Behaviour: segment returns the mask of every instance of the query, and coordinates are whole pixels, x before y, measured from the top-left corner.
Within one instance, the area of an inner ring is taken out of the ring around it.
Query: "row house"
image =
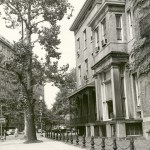
[[[141,101],[140,81],[138,79],[137,73],[130,71],[129,65],[133,60],[132,51],[134,47],[135,38],[137,34],[135,29],[136,21],[134,15],[133,5],[135,4],[134,0],[86,0],[86,1],[80,11],[73,23],[70,30],[74,32],[75,37],[76,61],[77,90],[75,91],[69,96],[70,102],[74,102],[76,106],[76,115],[72,116],[70,123],[70,125],[78,130],[80,135],[86,134],[86,136],[95,136],[116,137],[120,138],[130,136],[142,136],[144,131],[143,130],[143,113]]]

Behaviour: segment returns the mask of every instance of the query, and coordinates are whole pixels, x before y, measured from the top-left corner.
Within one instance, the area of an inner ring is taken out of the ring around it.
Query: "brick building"
[[[86,134],[86,136],[102,136],[111,137],[115,136],[119,138],[130,136],[140,136],[144,135],[144,137],[148,138],[147,127],[148,129],[150,112],[148,98],[148,94],[143,94],[148,99],[142,98],[142,92],[146,93],[148,88],[144,90],[145,84],[149,84],[148,79],[149,80],[148,76],[139,77],[136,71],[132,71],[129,66],[134,60],[132,53],[134,48],[134,42],[142,36],[139,33],[140,29],[139,24],[140,20],[138,18],[140,13],[137,16],[137,11],[140,12],[140,8],[135,9],[136,3],[138,1],[130,0],[86,0],[85,4],[84,4],[72,25],[70,29],[75,34],[76,56],[76,66],[77,86],[77,90],[69,96],[71,102],[74,101],[77,107],[75,116],[71,120],[71,126],[75,127],[79,130],[79,134]],[[142,88],[143,83],[144,87]]]

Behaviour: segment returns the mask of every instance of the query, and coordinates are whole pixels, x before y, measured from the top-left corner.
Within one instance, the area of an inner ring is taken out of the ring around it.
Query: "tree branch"
[[[28,27],[27,20],[26,19],[23,19],[21,12],[17,9],[17,7],[15,7],[14,5],[12,5],[12,3],[10,2],[8,3],[6,2],[6,6],[13,10],[14,12],[16,12],[17,15],[21,18],[21,20],[26,24],[26,27]],[[9,3],[10,3],[10,4]],[[11,5],[10,5],[11,4]],[[13,7],[14,7],[14,8]]]

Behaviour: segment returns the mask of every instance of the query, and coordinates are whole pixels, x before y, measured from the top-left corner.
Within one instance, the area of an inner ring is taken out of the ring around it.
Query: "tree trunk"
[[[24,112],[24,138],[28,137],[27,136],[27,114],[25,110]]]
[[[31,105],[29,106],[28,107],[26,111],[27,113],[27,117],[26,115],[27,119],[26,117],[27,121],[27,133],[26,131],[27,135],[27,141],[29,142],[36,141],[37,140],[36,133],[35,125],[34,114],[34,109],[32,108],[35,108]]]
[[[27,123],[27,142],[37,141],[35,140],[37,140],[36,133],[35,125],[34,114],[34,108],[33,97],[33,93],[32,76],[32,55],[31,38],[31,33],[32,35],[31,30],[31,1],[29,1],[28,4],[28,26],[26,26],[26,37],[27,43],[29,47],[28,52],[27,64],[27,68],[28,68],[26,73],[27,83],[27,89],[26,93],[27,97],[27,106],[26,110],[27,116],[26,115]]]

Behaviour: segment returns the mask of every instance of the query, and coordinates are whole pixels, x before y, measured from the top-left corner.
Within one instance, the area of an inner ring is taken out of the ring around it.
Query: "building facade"
[[[86,136],[97,136],[116,137],[120,138],[130,136],[142,136],[147,137],[147,127],[149,123],[144,123],[144,114],[142,93],[141,89],[142,79],[138,78],[136,71],[131,71],[129,65],[134,61],[133,54],[134,44],[137,38],[139,38],[139,22],[135,9],[136,1],[132,0],[86,0],[86,1],[81,10],[77,16],[70,29],[70,30],[75,32],[76,50],[76,61],[77,83],[77,91],[76,91],[70,95],[70,101],[75,101],[77,106],[76,117],[72,118],[71,125],[79,129],[79,134],[86,134]],[[146,83],[149,80],[144,78]],[[147,118],[149,121],[149,116]]]

